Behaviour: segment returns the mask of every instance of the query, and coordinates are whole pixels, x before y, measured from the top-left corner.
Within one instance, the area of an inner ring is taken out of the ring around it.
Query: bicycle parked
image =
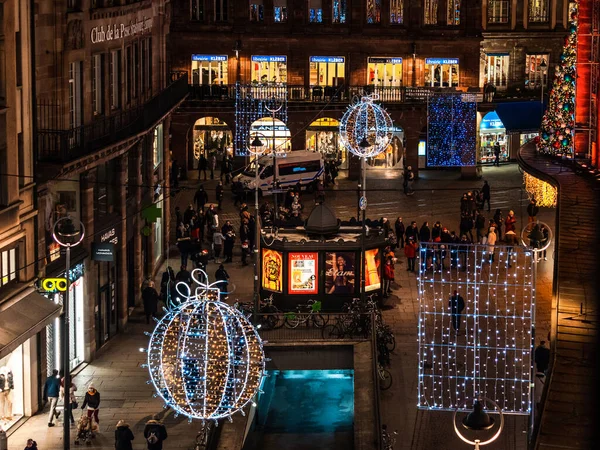
[[[280,328],[284,325],[284,320],[279,309],[273,304],[273,293],[269,297],[261,300],[259,309],[258,324],[263,330],[270,330]],[[249,319],[252,315],[254,310],[254,306],[252,302],[235,302],[234,307],[244,314]]]
[[[328,320],[329,319],[320,314],[322,305],[320,301],[310,300],[306,305],[298,305],[296,312],[288,312],[284,314],[285,320],[285,325],[290,328],[296,328],[301,325],[309,326],[312,324],[320,329],[325,326]]]

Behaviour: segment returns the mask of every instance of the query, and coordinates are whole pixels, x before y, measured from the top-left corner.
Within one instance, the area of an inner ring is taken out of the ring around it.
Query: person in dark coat
[[[493,217],[493,220],[495,224],[497,233],[498,239],[502,239],[502,225],[504,225],[504,221],[501,209],[496,209],[496,211]]]
[[[178,163],[176,159],[173,159],[171,166],[171,171],[170,176],[171,185],[174,190],[178,190],[179,188],[179,175],[180,169]]]
[[[537,221],[537,217],[536,217],[539,212],[539,208],[536,203],[536,199],[531,199],[529,204],[527,208],[528,218],[528,223],[534,223]]]
[[[221,230],[222,235],[225,239],[224,246],[224,255],[226,258],[225,262],[232,262],[234,244],[236,235],[235,234],[234,229],[230,221],[228,219],[223,226]]]
[[[452,320],[452,324],[455,331],[460,332],[460,325],[461,321],[460,316],[465,307],[465,303],[463,297],[459,295],[457,291],[455,290],[449,301],[449,305],[451,312]]]
[[[202,173],[204,176],[203,180],[207,180],[207,175],[208,161],[205,155],[201,154],[199,161],[198,168],[199,174],[199,180],[200,180]]]
[[[52,375],[47,378],[44,385],[43,390],[43,395],[42,395],[44,402],[50,401],[50,409],[48,423],[48,427],[53,427],[54,425],[53,421],[60,416],[60,412],[55,410],[57,406],[60,393],[60,379],[58,370],[54,369]],[[3,382],[3,388],[5,387]]]
[[[150,317],[156,317],[158,309],[159,296],[154,286],[154,282],[150,281],[148,285],[142,292],[142,297],[144,309],[144,312],[146,316],[146,323],[149,324],[150,322]]]
[[[186,266],[182,265],[179,272],[177,273],[176,277],[176,281],[181,281],[186,283],[190,286],[192,284],[192,280],[190,272],[188,271]]]
[[[416,221],[412,221],[410,227],[406,228],[405,235],[406,240],[408,240],[412,237],[415,243],[417,243],[419,239],[419,230],[418,230]]]
[[[194,202],[196,203],[198,212],[204,212],[204,208],[206,204],[208,201],[208,195],[206,191],[204,189],[202,185],[200,185],[197,190],[194,196]]]
[[[484,181],[484,184],[481,190],[483,200],[483,204],[482,208],[485,206],[486,200],[488,205],[488,210],[486,211],[490,212],[490,208],[491,190],[489,185],[487,181]]]
[[[220,264],[219,267],[215,273],[215,278],[217,281],[221,281],[218,285],[221,295],[226,294],[228,291],[229,275],[222,264]]]
[[[89,383],[88,390],[85,395],[83,405],[82,403],[81,409],[84,410],[87,406],[87,417],[90,419],[94,417],[96,423],[99,424],[99,412],[100,398],[100,394],[95,388],[94,383]]]
[[[397,243],[396,247],[399,248],[404,248],[404,242],[405,226],[402,220],[402,217],[398,217],[394,225],[396,237],[397,239]]]
[[[430,242],[431,240],[431,232],[427,221],[425,221],[419,231],[419,241],[422,242]]]
[[[28,439],[24,450],[38,450],[37,443],[37,442],[32,439]]]
[[[115,450],[133,450],[132,441],[134,440],[134,436],[131,430],[129,425],[124,420],[120,420],[117,424],[115,432]]]
[[[470,235],[471,242],[473,239],[473,235],[472,231],[474,226],[474,221],[472,216],[468,214],[463,214],[461,218],[460,225],[460,234]]]
[[[162,450],[163,442],[168,436],[167,431],[165,425],[160,422],[158,415],[153,415],[152,419],[147,422],[144,429],[144,437],[147,442],[147,446],[148,450]]]
[[[547,371],[549,366],[550,358],[550,351],[545,345],[545,341],[542,340],[539,346],[535,348],[534,355],[534,359],[536,366],[538,372],[542,372],[547,375]]]
[[[496,142],[493,148],[494,152],[495,159],[493,165],[499,167],[499,160],[501,151],[501,147],[499,143],[500,142]]]

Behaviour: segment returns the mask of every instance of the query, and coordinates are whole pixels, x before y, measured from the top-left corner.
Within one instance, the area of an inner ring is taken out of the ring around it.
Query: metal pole
[[[362,234],[361,243],[362,271],[361,296],[361,300],[364,304],[365,299],[366,281],[366,257],[365,253],[366,225],[366,158],[362,156],[361,160],[362,180],[362,199],[364,203],[361,207],[362,211]]]
[[[273,189],[274,201],[275,215],[275,219],[278,219],[279,215],[278,204],[277,170],[276,161],[276,154],[275,143],[276,139],[275,134],[275,114],[278,109],[274,105],[274,109],[272,111],[272,131],[273,135],[272,146],[272,153],[273,175]],[[276,222],[273,223],[276,225]]]
[[[63,360],[64,382],[64,390],[63,445],[64,450],[70,450],[70,414],[71,410],[70,397],[70,386],[71,382],[70,371],[70,343],[69,320],[69,299],[70,281],[69,277],[70,263],[70,257],[71,245],[66,245],[66,268],[65,272],[66,288],[63,304]]]
[[[260,288],[260,261],[261,233],[259,207],[259,173],[258,154],[256,154],[255,159],[255,236],[254,259],[254,291],[253,314],[253,322],[256,326],[258,322],[258,312],[260,301],[260,296],[259,292]]]

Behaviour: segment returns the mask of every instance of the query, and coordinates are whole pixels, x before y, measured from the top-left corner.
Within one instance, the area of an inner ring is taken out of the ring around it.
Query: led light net
[[[531,402],[532,333],[534,321],[535,291],[532,253],[528,248],[496,246],[492,263],[487,245],[456,245],[448,248],[447,244],[425,243],[420,246],[420,263],[418,283],[420,304],[418,333],[419,357],[418,407],[422,409],[455,410],[468,410],[472,408],[474,398],[480,395],[494,400],[505,413],[529,414]],[[450,301],[455,290],[464,300],[464,310],[453,316]],[[453,326],[458,322],[458,333]]]

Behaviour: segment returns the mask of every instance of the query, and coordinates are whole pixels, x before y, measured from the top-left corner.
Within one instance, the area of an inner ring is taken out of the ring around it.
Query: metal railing
[[[88,124],[70,129],[59,129],[39,128],[38,133],[38,160],[49,162],[66,162],[92,153],[142,132],[148,129],[170,111],[182,100],[188,95],[188,86],[187,73],[178,72],[171,75],[171,82],[166,88],[143,104],[110,116],[99,118]]]

